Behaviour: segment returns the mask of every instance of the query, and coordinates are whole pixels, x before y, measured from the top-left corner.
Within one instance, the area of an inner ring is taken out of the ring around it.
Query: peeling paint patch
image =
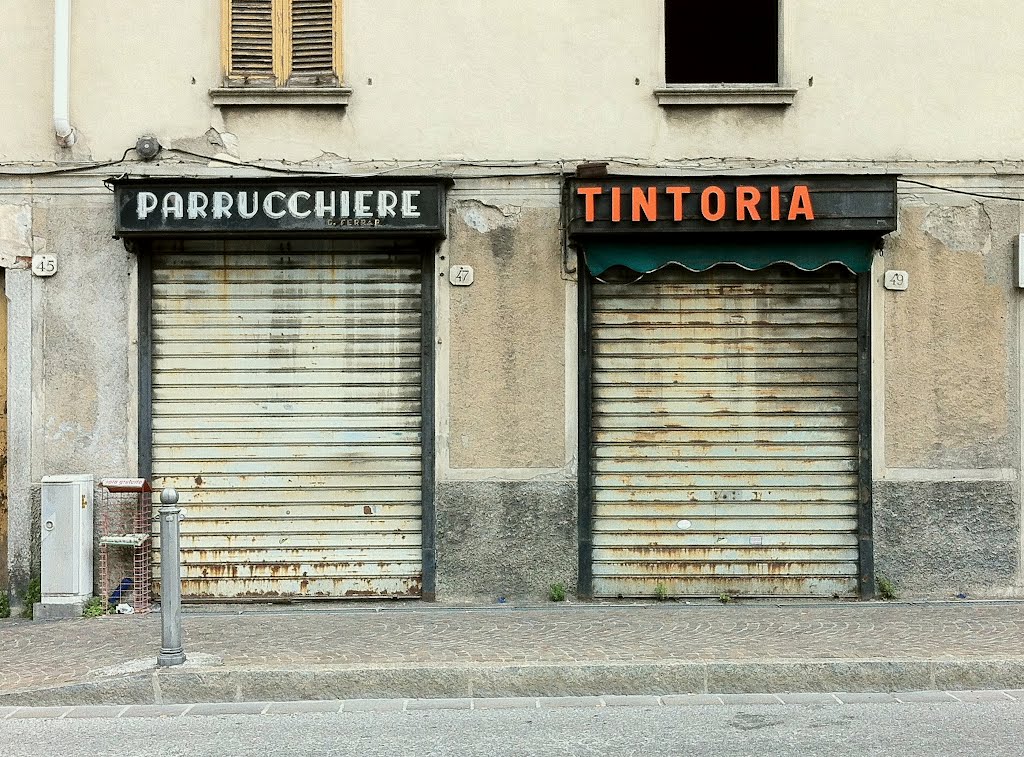
[[[501,206],[486,204],[476,200],[472,200],[459,203],[459,207],[463,221],[470,228],[480,233],[489,233],[504,228],[517,227],[522,210],[521,206],[511,205],[505,205]]]
[[[31,206],[26,204],[17,205],[0,205],[0,268],[22,267],[18,262],[23,262],[25,258],[31,259],[33,253],[32,242],[32,215]]]
[[[238,157],[239,151],[239,141],[237,135],[226,131],[221,132],[212,127],[205,133],[211,145],[221,148],[233,157]]]
[[[979,202],[963,206],[947,206],[931,208],[926,215],[922,227],[926,234],[942,243],[947,249],[957,252],[969,252],[982,255],[991,249],[992,239],[992,221],[986,209]]]

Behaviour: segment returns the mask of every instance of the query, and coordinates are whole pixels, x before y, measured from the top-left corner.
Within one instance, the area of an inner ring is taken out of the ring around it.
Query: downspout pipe
[[[53,118],[56,140],[61,147],[71,147],[77,141],[77,133],[70,121],[70,8],[71,0],[55,0],[53,92]]]

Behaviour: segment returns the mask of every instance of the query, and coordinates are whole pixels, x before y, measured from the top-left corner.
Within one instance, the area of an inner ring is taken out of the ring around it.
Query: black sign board
[[[636,177],[610,177],[591,180],[572,179],[567,188],[570,211],[569,229],[572,234],[600,233],[604,234],[684,232],[788,232],[829,231],[883,234],[896,229],[896,177],[892,175],[818,175],[814,176]]]
[[[151,179],[115,179],[110,182],[114,187],[117,207],[116,235],[120,237],[149,236],[265,236],[286,235],[347,236],[444,235],[444,205],[446,181],[423,179],[353,179],[318,176],[268,180]]]

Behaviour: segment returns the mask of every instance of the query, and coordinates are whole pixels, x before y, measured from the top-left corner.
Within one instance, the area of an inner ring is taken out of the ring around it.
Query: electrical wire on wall
[[[481,160],[412,162],[362,173],[347,173],[310,167],[275,166],[232,159],[223,155],[207,155],[182,148],[168,147],[164,151],[193,159],[190,163],[219,164],[225,167],[242,168],[284,175],[317,176],[347,178],[372,178],[402,171],[432,172],[455,179],[544,178],[563,179],[571,174],[566,172],[566,165],[588,162],[592,159],[548,161],[489,161]],[[128,158],[129,153],[135,150],[134,146],[126,149],[120,159],[85,163],[70,166],[13,171],[0,169],[0,177],[36,177],[78,173],[124,165],[132,165],[149,161]],[[896,177],[899,184],[916,186],[946,193],[985,199],[1024,203],[1024,198],[948,187],[913,179]],[[672,166],[676,169],[715,173],[730,173],[746,170],[763,170],[774,165],[766,163],[757,168]],[[617,157],[606,160],[640,169],[665,170],[666,165],[650,164],[634,158]],[[464,168],[507,169],[504,173],[493,170],[482,173],[459,173]],[[372,165],[378,161],[354,161],[347,165],[352,166]],[[127,178],[134,174],[126,172],[119,178]]]

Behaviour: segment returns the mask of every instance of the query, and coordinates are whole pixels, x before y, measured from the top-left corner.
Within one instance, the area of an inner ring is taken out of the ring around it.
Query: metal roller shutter
[[[632,284],[594,283],[592,302],[592,431],[594,592],[596,596],[721,595],[847,596],[856,594],[858,579],[858,360],[856,279],[845,271],[802,273],[786,266],[752,273],[724,265],[698,275],[672,266]]]
[[[421,585],[421,256],[383,252],[342,253],[325,244],[289,242],[284,254],[279,244],[214,245],[224,252],[156,252],[152,269],[152,467],[156,487],[176,486],[187,514],[182,523],[183,595],[194,598],[418,596]]]

